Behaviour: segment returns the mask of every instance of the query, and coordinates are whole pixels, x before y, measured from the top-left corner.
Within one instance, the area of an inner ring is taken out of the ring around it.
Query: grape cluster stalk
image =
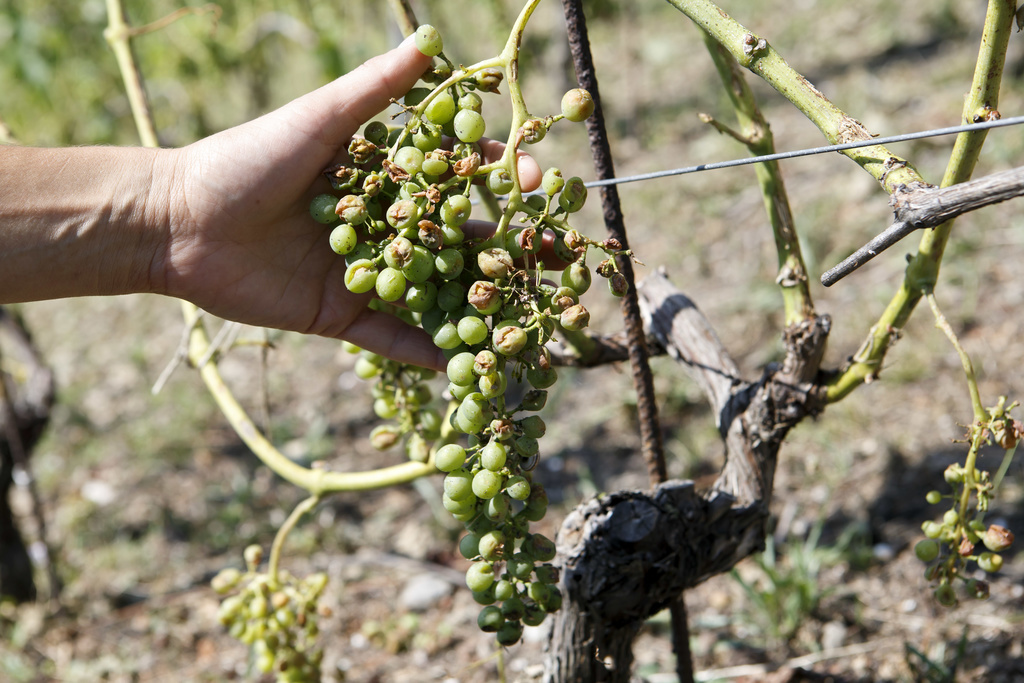
[[[604,257],[596,269],[614,294],[624,295],[627,285],[613,258],[624,251],[614,240],[596,242],[573,228],[568,219],[585,205],[587,191],[580,177],[565,178],[559,168],[549,168],[542,177],[542,193],[524,197],[517,164],[519,148],[542,141],[553,124],[561,120],[584,121],[594,110],[593,98],[582,88],[566,92],[558,114],[540,117],[528,112],[518,83],[518,46],[525,23],[537,2],[525,7],[501,56],[459,69],[444,54],[441,33],[427,24],[415,31],[416,46],[436,62],[401,103],[404,125],[391,127],[379,121],[369,123],[347,149],[352,162],[325,170],[334,192],[316,197],[310,207],[314,218],[333,227],[328,244],[347,264],[345,284],[353,293],[375,292],[376,304],[422,327],[447,357],[447,393],[453,400],[445,418],[431,406],[430,373],[362,351],[355,368],[360,378],[375,379],[373,411],[388,422],[372,430],[371,443],[382,450],[402,444],[411,460],[432,463],[445,474],[442,505],[468,531],[459,544],[460,553],[472,562],[465,581],[482,608],[477,623],[503,646],[517,643],[525,625],[538,625],[561,605],[554,542],[529,528],[544,517],[548,502],[543,486],[532,478],[546,426],[539,414],[558,375],[546,346],[558,329],[578,331],[588,326],[590,314],[579,298],[593,283],[587,256],[597,251]],[[479,145],[485,134],[484,96],[499,92],[507,72],[514,119],[502,158],[488,164]],[[507,199],[493,236],[479,239],[463,230],[474,209],[470,194],[476,183]],[[558,285],[542,281],[544,243],[564,267]],[[519,402],[506,400],[510,378],[530,385]]]

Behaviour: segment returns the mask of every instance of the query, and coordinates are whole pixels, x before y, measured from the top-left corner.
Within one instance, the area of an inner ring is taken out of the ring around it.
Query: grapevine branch
[[[916,230],[936,227],[963,214],[1016,197],[1024,195],[1024,167],[1019,167],[953,186],[940,188],[929,186],[909,188],[897,188],[891,199],[894,206],[894,223],[842,262],[821,276],[822,285],[831,286]]]

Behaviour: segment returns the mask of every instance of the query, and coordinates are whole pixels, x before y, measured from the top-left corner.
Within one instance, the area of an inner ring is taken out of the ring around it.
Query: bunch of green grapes
[[[320,671],[322,652],[316,645],[318,616],[329,616],[330,610],[317,602],[328,580],[326,574],[317,573],[300,580],[284,571],[277,572],[276,579],[258,571],[263,549],[255,545],[247,548],[244,553],[247,569],[245,573],[233,568],[221,570],[211,583],[216,592],[226,596],[220,606],[219,619],[232,635],[252,648],[256,667],[263,673],[275,673],[278,683],[316,683],[321,680]]]
[[[416,87],[403,100],[404,125],[391,128],[374,121],[348,146],[351,163],[326,170],[335,193],[317,196],[310,207],[313,217],[326,224],[336,224],[329,236],[330,247],[347,262],[345,285],[354,293],[375,292],[378,306],[387,305],[428,332],[447,358],[448,393],[453,401],[446,420],[427,406],[431,394],[423,382],[430,374],[363,352],[355,369],[362,378],[378,378],[373,400],[377,416],[395,421],[375,429],[371,439],[379,449],[403,443],[411,459],[433,462],[445,474],[443,505],[469,531],[459,545],[463,555],[474,562],[465,580],[482,608],[478,624],[505,646],[519,641],[524,625],[536,625],[561,605],[553,541],[529,530],[529,524],[543,518],[548,504],[544,488],[532,478],[546,426],[539,412],[558,376],[546,346],[557,329],[578,331],[588,326],[590,315],[579,299],[593,281],[586,257],[596,249],[604,259],[597,269],[615,295],[624,295],[627,286],[612,257],[625,252],[613,239],[597,243],[571,227],[569,217],[583,207],[588,191],[579,177],[565,178],[557,167],[544,172],[540,194],[523,196],[514,154],[520,146],[541,141],[555,121],[584,121],[595,108],[590,94],[577,88],[564,96],[559,114],[538,118],[527,113],[514,78],[507,84],[513,93],[514,127],[502,159],[486,164],[479,144],[486,130],[481,94],[496,93],[505,76],[493,66],[456,68],[443,54],[441,36],[431,26],[421,26],[415,35],[419,50],[439,60],[423,79],[435,87]],[[479,237],[463,229],[475,210],[469,195],[475,182],[508,199],[493,236]],[[564,267],[558,285],[542,282],[540,254],[545,237]],[[518,404],[505,400],[510,376],[531,386]]]

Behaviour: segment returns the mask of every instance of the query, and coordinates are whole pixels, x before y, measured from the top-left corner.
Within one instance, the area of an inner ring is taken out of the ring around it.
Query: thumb
[[[397,47],[364,63],[356,69],[300,99],[317,120],[316,124],[324,141],[336,147],[346,143],[363,123],[386,108],[393,98],[398,98],[408,92],[431,63],[431,58],[418,51],[411,36]]]

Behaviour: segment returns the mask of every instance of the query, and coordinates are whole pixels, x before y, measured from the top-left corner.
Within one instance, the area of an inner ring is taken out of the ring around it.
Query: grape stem
[[[281,553],[285,540],[302,516],[311,510],[320,502],[321,498],[320,494],[314,494],[298,504],[278,530],[271,547],[268,565],[268,572],[270,584],[273,589],[279,587],[278,574]]]

